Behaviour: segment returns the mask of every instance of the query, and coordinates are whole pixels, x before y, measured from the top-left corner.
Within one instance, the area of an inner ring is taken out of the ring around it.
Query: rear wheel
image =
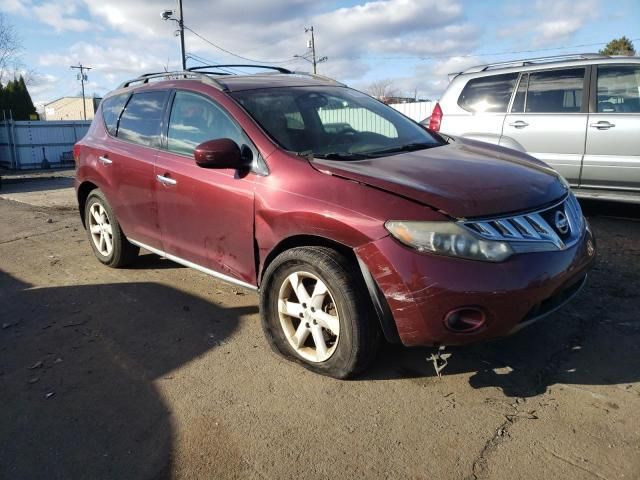
[[[110,205],[100,190],[93,190],[88,196],[85,206],[85,223],[91,246],[95,255],[103,264],[115,268],[123,267],[133,263],[139,252],[139,248],[129,242],[122,231]]]
[[[323,247],[300,247],[284,252],[271,263],[266,271],[261,289],[261,308],[262,324],[268,340],[273,349],[287,358],[297,361],[312,371],[336,378],[349,378],[363,371],[375,356],[380,343],[380,332],[366,288],[359,272],[351,260],[335,250]]]

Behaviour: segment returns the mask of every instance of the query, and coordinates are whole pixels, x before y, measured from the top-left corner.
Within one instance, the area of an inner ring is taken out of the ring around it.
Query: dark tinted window
[[[640,66],[598,66],[597,95],[597,112],[602,113],[640,113]]]
[[[160,143],[159,137],[165,99],[166,93],[162,91],[135,93],[127,104],[120,120],[117,135],[120,138],[134,142],[145,146],[158,147]]]
[[[524,108],[526,97],[527,87],[529,79],[529,74],[525,73],[521,77],[512,106],[511,111],[513,113],[520,113],[524,112]]]
[[[530,74],[526,103],[526,113],[563,113],[580,112],[582,103],[583,85],[585,69],[581,68],[536,72]]]
[[[218,105],[200,95],[178,91],[175,96],[170,117],[168,136],[168,149],[173,152],[191,155],[197,145],[206,141],[221,138],[229,138],[233,140],[240,146],[247,143],[242,131]]]
[[[116,136],[117,124],[120,114],[129,94],[122,94],[105,99],[102,103],[102,112],[106,130],[112,135]]]
[[[518,73],[512,73],[474,79],[469,81],[462,91],[458,101],[459,106],[469,111],[478,112],[506,112],[512,92],[518,77]]]

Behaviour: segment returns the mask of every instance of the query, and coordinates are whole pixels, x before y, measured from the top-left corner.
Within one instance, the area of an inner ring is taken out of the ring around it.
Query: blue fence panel
[[[0,166],[13,169],[35,169],[42,168],[47,165],[51,167],[71,166],[73,161],[70,155],[74,144],[85,135],[91,123],[90,121],[10,121],[0,122]]]

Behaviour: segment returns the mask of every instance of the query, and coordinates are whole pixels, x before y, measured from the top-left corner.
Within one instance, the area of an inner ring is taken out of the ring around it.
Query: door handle
[[[528,126],[529,124],[526,122],[519,120],[508,124],[511,126],[517,128],[524,128]]]
[[[159,182],[165,185],[176,185],[177,183],[178,182],[174,179],[161,175],[157,175],[156,177]]]
[[[600,122],[590,124],[590,127],[600,129],[598,130],[603,130],[615,127],[615,124],[613,124],[607,121],[598,121]]]
[[[114,162],[111,160],[106,156],[99,156],[99,161],[104,165],[110,165]]]

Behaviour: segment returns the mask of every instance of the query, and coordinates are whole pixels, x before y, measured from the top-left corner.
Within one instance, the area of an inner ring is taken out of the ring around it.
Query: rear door
[[[583,187],[640,190],[640,64],[630,65],[602,65],[594,66],[591,105],[584,163],[581,183]]]
[[[103,167],[111,170],[112,180],[112,191],[109,200],[114,208],[116,216],[125,233],[129,238],[156,248],[161,247],[161,238],[156,209],[155,197],[156,183],[154,179],[154,163],[160,143],[161,124],[168,95],[168,91],[153,90],[134,93],[129,99],[117,122],[116,140],[109,143],[109,148],[101,156],[100,162]]]
[[[235,141],[247,155],[257,158],[258,152],[244,132],[221,105],[204,95],[194,92],[177,90],[174,96],[168,121],[165,150],[158,153],[156,171],[158,216],[162,232],[163,251],[235,280],[254,285],[256,280],[254,250],[254,174],[227,169],[208,169],[200,167],[195,163],[193,152],[196,146],[205,141],[221,138],[229,138]]]
[[[586,68],[582,67],[567,68],[529,72],[522,75],[511,109],[504,122],[503,136],[514,140],[529,154],[547,163],[555,169],[573,185],[579,184],[581,166],[585,148],[585,140],[588,115],[587,111],[588,91],[586,87]]]

